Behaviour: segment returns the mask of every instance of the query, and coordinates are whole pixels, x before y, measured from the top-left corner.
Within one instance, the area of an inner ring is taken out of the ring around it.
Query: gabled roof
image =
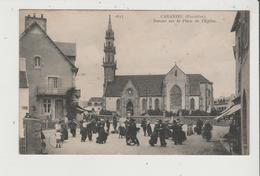
[[[28,82],[27,78],[26,71],[19,71],[19,88],[26,88],[30,87],[28,86]]]
[[[105,96],[108,97],[121,97],[121,94],[129,80],[131,80],[138,92],[140,97],[153,96],[162,96],[162,85],[165,75],[118,75],[120,76],[115,76],[115,80],[112,82],[108,82],[107,87],[105,92]]]
[[[76,55],[76,43],[63,42],[59,42],[55,41],[55,43],[64,54],[68,57],[73,56],[75,57]]]
[[[202,75],[200,74],[186,74],[188,79],[189,85],[190,86],[189,89],[190,89],[189,91],[190,95],[199,96],[201,94],[200,89],[200,84],[202,83],[206,83],[213,84]]]
[[[78,70],[78,69],[71,61],[62,51],[56,44],[48,35],[39,25],[37,22],[35,22],[30,25],[30,26],[26,28],[22,34],[21,34],[19,39],[21,40],[32,28],[33,30],[33,27],[38,27],[41,31],[46,37],[50,42],[58,51],[64,58],[74,69]]]

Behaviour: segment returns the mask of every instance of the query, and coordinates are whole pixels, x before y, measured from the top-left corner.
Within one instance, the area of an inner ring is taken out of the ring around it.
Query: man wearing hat
[[[166,143],[167,144],[165,140],[166,133],[166,129],[165,125],[160,118],[158,126],[158,134],[160,141],[161,147],[166,147]]]
[[[150,138],[149,143],[151,146],[155,146],[153,145],[157,144],[158,136],[159,122],[159,120],[156,120],[154,128]]]

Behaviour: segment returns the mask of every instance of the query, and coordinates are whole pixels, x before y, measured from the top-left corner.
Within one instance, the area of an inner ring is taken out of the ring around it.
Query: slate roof
[[[77,70],[78,70],[78,69],[67,56],[57,45],[49,36],[39,25],[37,22],[32,23],[29,27],[27,27],[24,31],[20,36],[19,39],[20,40],[32,29],[34,28],[32,27],[36,27],[35,26],[39,28],[41,31],[51,43],[58,51],[65,59],[67,61],[68,61],[71,66]]]
[[[115,80],[113,82],[109,82],[107,85],[106,91],[105,94],[106,97],[120,97],[122,92],[129,80],[131,80],[138,92],[140,97],[151,96],[162,96],[162,85],[165,75],[118,75],[120,76],[115,76]]]
[[[76,43],[60,42],[55,41],[55,43],[63,53],[67,56],[74,56],[75,58],[76,54]]]
[[[199,96],[201,94],[200,89],[200,83],[211,83],[210,81],[205,78],[205,77],[200,74],[186,74],[187,76],[190,87],[190,90],[189,91],[190,95]]]
[[[28,88],[28,82],[27,78],[26,71],[19,71],[19,87],[22,88]]]
[[[120,76],[115,76],[115,80],[112,82],[108,82],[107,87],[105,93],[105,97],[121,97],[121,94],[129,80],[131,80],[138,92],[140,97],[153,96],[162,96],[162,87],[163,81],[166,75],[118,75]],[[189,82],[190,84],[190,95],[200,95],[200,83],[212,83],[200,74],[186,74]]]

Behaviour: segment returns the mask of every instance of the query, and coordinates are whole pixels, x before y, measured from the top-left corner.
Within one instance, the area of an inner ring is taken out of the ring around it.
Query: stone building
[[[249,70],[249,62],[250,64],[249,53],[249,11],[238,11],[235,18],[231,31],[231,32],[235,32],[235,46],[233,46],[235,59],[236,61],[236,96],[239,100],[240,98],[241,108],[240,112],[241,120],[241,144],[242,154],[249,154],[249,103],[250,99],[249,98],[250,90],[249,86],[250,84],[249,79],[250,81]]]
[[[177,112],[182,109],[195,111],[198,110],[210,112],[213,105],[213,83],[200,74],[187,74],[180,69],[176,64],[173,67],[168,73],[159,75],[116,75],[117,63],[115,59],[116,49],[114,43],[114,33],[111,22],[111,18],[109,17],[108,29],[106,30],[104,47],[105,57],[103,58],[104,76],[103,94],[105,102],[105,106],[106,110],[115,111],[124,116],[128,111],[133,115],[140,115],[145,113],[149,110],[156,110],[172,112]]]
[[[42,16],[38,17],[29,15],[25,17],[25,31],[20,35],[19,44],[19,57],[26,59],[26,65],[29,87],[29,111],[30,115],[39,118],[49,118],[53,120],[62,118],[66,115],[65,100],[66,92],[72,88],[75,88],[75,79],[78,69],[75,65],[76,55],[76,43],[54,42],[47,33],[47,19]],[[77,91],[78,95],[75,94],[75,102],[79,94],[79,90]]]

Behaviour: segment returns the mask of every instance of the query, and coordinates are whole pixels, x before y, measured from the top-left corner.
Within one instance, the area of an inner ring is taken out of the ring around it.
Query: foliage
[[[67,112],[67,116],[69,120],[71,120],[76,119],[77,111],[77,104],[78,106],[77,102],[73,101],[74,94],[75,90],[75,88],[73,88],[69,89],[66,93],[65,98],[65,107]]]

